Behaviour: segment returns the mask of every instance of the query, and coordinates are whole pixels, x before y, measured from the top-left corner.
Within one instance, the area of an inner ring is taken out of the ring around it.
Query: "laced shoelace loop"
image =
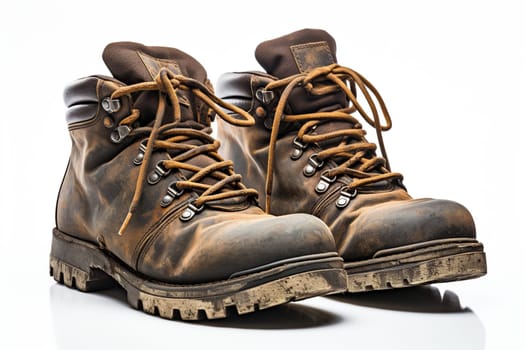
[[[189,179],[176,181],[174,185],[178,190],[196,190],[202,192],[192,204],[200,210],[207,202],[242,196],[258,196],[257,190],[247,188],[241,182],[241,176],[234,173],[231,161],[225,161],[218,153],[220,143],[203,130],[205,127],[195,122],[191,122],[196,128],[188,127],[188,122],[183,122],[177,89],[189,91],[229,124],[240,126],[250,126],[255,124],[253,117],[243,110],[218,98],[206,85],[194,79],[181,75],[176,75],[166,68],[162,68],[154,80],[121,87],[114,91],[110,98],[116,99],[122,96],[142,91],[158,91],[158,106],[152,126],[144,126],[132,131],[130,135],[147,133],[147,141],[141,157],[140,167],[132,200],[126,216],[118,232],[119,236],[123,234],[137,208],[143,192],[149,166],[154,149],[177,150],[181,152],[175,156],[162,161],[163,167],[169,170],[173,169],[186,170],[194,174]],[[186,163],[186,161],[201,154],[205,154],[216,162],[202,168],[197,166]],[[140,119],[140,110],[132,109],[130,115],[120,121],[119,126],[131,126]],[[165,123],[166,99],[170,101],[173,110],[172,121]],[[211,185],[199,182],[208,175],[218,181]],[[235,119],[224,111],[229,110],[241,117]],[[201,143],[197,145],[184,142],[196,139]]]
[[[345,160],[336,167],[327,171],[325,176],[331,178],[345,174],[352,176],[353,180],[347,187],[348,191],[355,194],[359,187],[382,181],[395,179],[402,180],[402,175],[391,171],[381,131],[386,131],[391,128],[392,122],[385,103],[377,90],[369,81],[355,70],[335,64],[312,69],[309,73],[301,73],[279,80],[274,81],[266,85],[265,91],[281,90],[280,98],[275,109],[270,137],[265,189],[266,195],[266,211],[270,213],[275,157],[275,148],[281,122],[298,122],[303,123],[297,134],[296,141],[300,144],[312,144],[335,139],[348,139],[357,140],[356,143],[341,142],[336,146],[324,149],[316,153],[316,159],[320,161],[336,157]],[[284,113],[286,105],[293,90],[301,86],[311,94],[320,96],[342,90],[351,103],[351,107],[347,107],[334,111],[309,113],[292,115]],[[352,113],[358,113],[367,123],[375,129],[382,156],[382,159],[376,156],[366,160],[366,155],[376,150],[377,145],[365,141],[364,137],[366,133]],[[334,120],[344,121],[353,124],[352,128],[333,131],[315,135],[309,133],[313,127]],[[362,93],[371,112],[372,116],[367,113],[356,97],[357,88]],[[379,168],[381,173],[370,173],[370,171]],[[362,163],[357,169],[351,168],[358,164]],[[380,122],[383,115],[385,123]],[[352,83],[350,88],[346,82]],[[377,102],[379,106],[375,104],[374,97]]]

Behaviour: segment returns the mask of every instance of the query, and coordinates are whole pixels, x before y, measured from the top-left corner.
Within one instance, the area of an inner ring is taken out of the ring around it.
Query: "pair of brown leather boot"
[[[392,126],[386,107],[376,89],[359,73],[337,64],[334,39],[323,30],[302,30],[258,45],[255,56],[266,72],[228,73],[219,78],[217,98],[203,68],[194,58],[177,49],[122,42],[107,45],[102,57],[114,77],[92,76],[75,81],[65,89],[66,117],[72,143],[69,163],[59,192],[50,261],[52,277],[68,286],[87,291],[111,287],[117,282],[126,290],[129,303],[134,307],[162,317],[189,320],[222,318],[233,312],[243,314],[292,301],[326,294],[394,288],[479,277],[487,272],[483,247],[475,238],[474,221],[466,208],[452,201],[410,198],[402,182],[402,175],[391,171],[380,134]],[[376,129],[382,156],[377,155],[376,145],[366,140],[363,121]],[[219,142],[211,136],[211,123],[217,121]]]

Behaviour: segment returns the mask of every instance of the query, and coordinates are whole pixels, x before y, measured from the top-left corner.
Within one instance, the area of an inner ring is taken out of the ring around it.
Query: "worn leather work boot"
[[[112,286],[116,280],[126,291],[129,303],[135,308],[166,318],[179,318],[186,320],[225,318],[229,312],[247,313],[295,300],[343,291],[346,283],[342,260],[336,253],[333,237],[324,223],[317,218],[303,214],[276,217],[266,214],[255,203],[256,191],[243,185],[240,176],[233,171],[232,162],[223,160],[217,153],[219,143],[210,136],[210,123],[215,114],[231,123],[241,126],[253,125],[253,117],[222,101],[213,94],[204,69],[194,58],[177,49],[145,46],[136,43],[122,42],[108,45],[102,55],[114,77],[92,76],[75,81],[65,89],[66,116],[72,142],[71,156],[59,193],[50,260],[51,274],[55,280],[83,291],[91,291]],[[238,118],[229,117],[222,109],[230,109],[238,113]]]
[[[376,89],[361,74],[337,64],[335,40],[323,30],[303,30],[259,44],[254,55],[267,72],[227,73],[220,78],[217,89],[218,95],[255,116],[256,126],[241,129],[218,120],[218,137],[223,143],[220,152],[225,158],[232,159],[248,185],[265,194],[265,210],[271,214],[309,213],[322,219],[331,228],[340,255],[344,258],[348,281],[348,290],[353,292],[401,287],[479,277],[486,273],[486,263],[482,245],[476,240],[474,221],[466,208],[452,201],[432,199],[412,199],[407,192],[400,174],[390,170],[381,134],[392,126],[386,106]],[[367,141],[362,125],[363,121],[375,128],[383,157],[376,155],[376,145]],[[387,122],[381,125],[381,114]]]

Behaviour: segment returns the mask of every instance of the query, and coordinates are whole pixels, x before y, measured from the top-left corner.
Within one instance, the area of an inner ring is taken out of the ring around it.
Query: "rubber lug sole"
[[[340,293],[346,290],[346,277],[341,259],[335,255],[322,254],[316,259],[311,255],[307,261],[292,262],[265,270],[217,282],[189,285],[179,285],[149,280],[132,270],[117,259],[94,245],[74,238],[55,229],[53,233],[53,239],[50,260],[50,275],[58,282],[81,291],[88,292],[115,287],[116,282],[126,290],[128,303],[134,308],[168,319],[178,319],[188,321],[225,318],[232,314],[245,314],[290,302],[317,296]]]
[[[449,239],[396,248],[389,251],[383,251],[375,255],[376,257],[368,260],[348,263],[344,263],[347,274],[347,292],[359,292],[416,286],[434,283],[455,281],[475,278],[485,275],[487,271],[486,258],[482,244],[473,239]]]

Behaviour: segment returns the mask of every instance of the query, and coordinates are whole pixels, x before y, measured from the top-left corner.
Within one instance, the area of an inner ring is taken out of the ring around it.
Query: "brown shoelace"
[[[192,204],[200,209],[206,202],[241,196],[257,196],[257,190],[245,187],[241,182],[241,175],[234,173],[231,161],[226,161],[217,153],[220,143],[204,131],[189,127],[192,124],[203,129],[201,125],[195,122],[182,121],[179,99],[176,93],[177,89],[189,91],[203,102],[220,117],[229,123],[240,126],[250,126],[254,124],[254,120],[247,112],[220,99],[216,96],[203,83],[181,75],[176,75],[163,67],[153,82],[143,82],[119,88],[112,94],[111,99],[115,99],[139,91],[158,91],[158,105],[154,121],[152,126],[143,126],[131,130],[128,136],[136,136],[142,134],[148,135],[147,141],[141,162],[133,198],[126,217],[118,232],[119,236],[123,234],[133,215],[141,198],[152,153],[154,149],[175,150],[180,152],[175,156],[161,162],[165,170],[177,169],[186,170],[194,174],[186,180],[176,181],[176,191],[193,190],[203,191],[200,195]],[[185,162],[201,153],[217,161],[203,168]],[[139,109],[133,109],[129,116],[121,120],[119,126],[131,127],[140,117]],[[164,124],[167,97],[173,109],[172,121]],[[218,181],[212,185],[199,182],[208,175]],[[234,112],[243,119],[236,119],[224,112],[223,108]],[[196,139],[200,141],[200,145],[189,144],[187,141]]]
[[[327,66],[316,68],[309,72],[295,75],[269,83],[265,88],[266,92],[276,89],[283,89],[275,111],[270,139],[266,183],[266,211],[270,212],[274,165],[275,148],[281,122],[299,122],[303,123],[298,132],[297,139],[306,145],[339,138],[343,140],[336,146],[327,148],[317,153],[317,160],[321,162],[330,158],[345,159],[339,165],[326,171],[325,176],[332,178],[345,174],[352,177],[353,181],[346,186],[348,191],[355,193],[359,187],[382,181],[395,179],[402,180],[402,174],[391,172],[381,132],[391,129],[391,119],[385,104],[376,88],[366,79],[354,70],[335,64]],[[284,113],[288,99],[294,88],[301,86],[314,95],[323,95],[342,90],[352,103],[351,107],[343,108],[335,111],[288,115]],[[376,130],[377,137],[383,158],[369,155],[376,150],[376,145],[365,140],[366,133],[358,122],[352,115],[356,110],[364,120]],[[351,123],[353,127],[317,135],[307,134],[310,130],[323,123],[332,120],[345,121]],[[347,82],[353,82],[362,93],[372,113],[371,118],[357,100],[355,93],[347,86]],[[379,104],[379,108],[387,124],[382,125],[379,112],[373,97]],[[333,83],[329,85],[316,83],[328,80]]]

